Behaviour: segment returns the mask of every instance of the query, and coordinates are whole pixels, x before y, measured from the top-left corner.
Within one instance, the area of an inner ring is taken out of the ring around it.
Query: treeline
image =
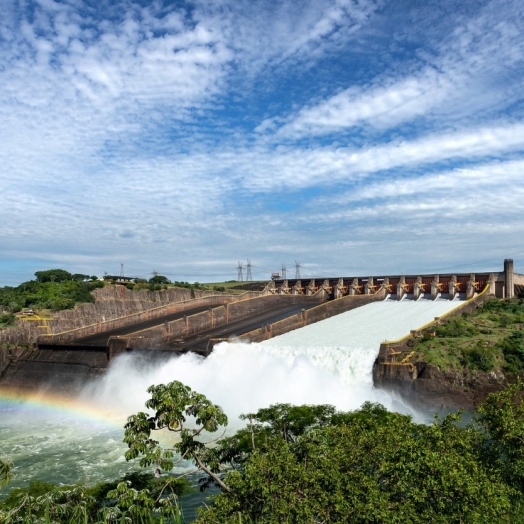
[[[73,274],[61,269],[54,269],[45,271],[36,271],[35,279],[21,284],[15,287],[8,286],[0,288],[0,304],[7,313],[3,315],[7,319],[8,315],[18,312],[25,308],[34,309],[46,309],[56,311],[73,308],[78,303],[94,302],[94,298],[91,293],[94,289],[103,287],[104,283],[98,280],[96,276],[92,276],[81,274]]]
[[[134,282],[127,284],[128,289],[158,291],[156,290],[166,289],[171,286],[184,288],[201,290],[210,289],[209,286],[196,282],[192,284],[184,281],[171,281],[166,277],[162,275],[156,275],[147,280],[139,278],[134,279]]]
[[[182,523],[179,497],[184,485],[168,474],[181,456],[194,462],[201,473],[201,488],[217,485],[221,492],[200,513],[197,524],[249,523],[253,524],[378,523],[418,524],[427,523],[524,523],[524,383],[518,382],[502,392],[489,396],[470,424],[464,424],[456,413],[427,424],[415,423],[409,415],[389,412],[379,404],[365,403],[360,410],[339,413],[330,405],[298,406],[278,404],[242,416],[247,425],[231,437],[214,438],[213,433],[222,434],[228,420],[221,408],[180,382],[149,387],[148,414],[140,412],[128,418],[124,440],[128,445],[127,459],[139,458],[142,466],[156,469],[161,478],[154,484],[131,478],[93,493],[86,488],[74,487],[37,490],[15,490],[0,507],[0,522],[91,523]],[[167,430],[175,433],[172,444],[163,449],[153,433]],[[207,443],[202,436],[211,434]]]

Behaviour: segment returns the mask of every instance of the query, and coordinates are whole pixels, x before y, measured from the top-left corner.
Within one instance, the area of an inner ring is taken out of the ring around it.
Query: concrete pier
[[[434,300],[439,297],[446,296],[451,300],[458,294],[470,298],[484,289],[486,285],[490,284],[490,294],[499,298],[513,298],[518,292],[519,286],[524,288],[524,275],[514,273],[513,259],[505,259],[504,264],[504,270],[500,272],[435,274],[403,275],[375,275],[366,277],[342,276],[323,278],[323,286],[318,286],[319,279],[312,278],[310,281],[287,279],[272,282],[273,290],[268,292],[279,294],[287,294],[290,288],[292,294],[304,293],[308,295],[313,295],[320,289],[325,290],[331,299],[340,298],[344,296],[367,295],[375,293],[386,282],[388,293],[398,300],[407,295],[416,299],[423,295]]]

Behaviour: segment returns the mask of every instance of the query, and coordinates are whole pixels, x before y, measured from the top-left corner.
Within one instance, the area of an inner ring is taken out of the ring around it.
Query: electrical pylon
[[[295,279],[297,279],[297,280],[301,278],[300,273],[300,267],[301,267],[300,263],[295,260]]]
[[[238,265],[238,274],[237,281],[242,282],[243,280],[243,265],[239,260]]]

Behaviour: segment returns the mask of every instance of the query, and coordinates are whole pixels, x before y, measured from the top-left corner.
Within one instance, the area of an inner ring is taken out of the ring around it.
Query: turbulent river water
[[[90,484],[104,480],[111,480],[139,467],[124,460],[123,427],[128,415],[143,410],[148,385],[179,380],[205,395],[225,410],[230,420],[229,432],[242,425],[237,415],[279,402],[299,404],[331,404],[342,410],[356,409],[366,401],[379,402],[391,410],[410,413],[418,420],[429,418],[429,414],[415,413],[406,405],[386,392],[373,388],[371,370],[381,341],[397,339],[458,305],[456,301],[419,299],[373,303],[261,343],[246,344],[241,341],[219,344],[207,359],[188,354],[153,364],[130,354],[115,360],[104,378],[88,387],[73,398],[60,398],[47,391],[23,399],[11,397],[0,391],[0,455],[15,463],[13,487],[26,486],[32,478],[61,484],[82,483]],[[191,520],[202,497],[190,496],[183,502],[187,520]],[[191,464],[179,464],[179,472],[187,471]]]

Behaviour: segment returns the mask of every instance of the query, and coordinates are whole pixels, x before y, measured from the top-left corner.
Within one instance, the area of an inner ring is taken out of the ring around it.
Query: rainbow
[[[111,412],[96,404],[81,398],[75,397],[70,397],[46,391],[32,392],[0,388],[0,409],[13,407],[35,409],[41,412],[47,411],[57,413],[64,413],[74,417],[103,423],[117,427],[123,427],[126,421],[126,417],[120,413]]]

